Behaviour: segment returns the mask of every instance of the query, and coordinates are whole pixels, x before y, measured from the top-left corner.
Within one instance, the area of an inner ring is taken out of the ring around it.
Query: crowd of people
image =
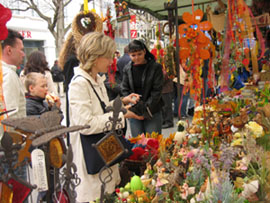
[[[111,106],[116,96],[120,95],[126,113],[120,113],[121,122],[125,127],[125,119],[130,122],[131,136],[135,137],[143,133],[162,132],[162,127],[173,127],[173,111],[172,106],[173,98],[173,82],[164,73],[162,65],[156,62],[155,56],[151,53],[143,42],[139,40],[132,40],[124,49],[124,56],[117,58],[116,85],[110,85],[107,76],[108,68],[113,62],[116,50],[116,44],[111,38],[99,32],[91,32],[83,36],[74,53],[64,61],[64,73],[55,60],[54,65],[50,70],[45,55],[40,51],[34,51],[27,57],[27,61],[19,76],[16,72],[17,68],[21,66],[24,56],[23,37],[16,31],[9,29],[8,36],[2,43],[3,94],[6,110],[16,109],[7,116],[15,118],[20,118],[28,116],[39,116],[45,112],[57,109],[61,114],[61,104],[60,100],[61,94],[60,86],[64,84],[68,105],[68,122],[72,125],[90,125],[90,128],[72,134],[68,143],[73,145],[74,161],[78,169],[78,174],[82,181],[76,189],[77,195],[77,202],[88,202],[94,200],[100,196],[100,189],[101,183],[98,174],[88,174],[85,163],[79,157],[83,157],[81,134],[90,136],[102,132],[107,121],[113,114],[104,111],[104,106]],[[106,187],[106,192],[112,193],[120,181],[119,168],[116,164],[111,167],[113,180]],[[44,198],[44,193],[40,193],[38,202]],[[166,83],[170,84],[170,92],[166,91]],[[26,179],[26,170],[20,176]]]

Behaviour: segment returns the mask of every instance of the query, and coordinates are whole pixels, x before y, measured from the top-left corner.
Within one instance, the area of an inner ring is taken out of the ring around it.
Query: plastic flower
[[[194,194],[195,192],[195,187],[189,187],[187,183],[184,183],[180,190],[181,192],[181,198],[186,200],[188,196]]]
[[[169,137],[168,137],[164,139],[162,139],[160,144],[163,150],[167,148],[166,147],[170,146],[173,142],[175,135],[175,133],[170,133]],[[164,146],[163,147],[161,143],[163,143]]]
[[[131,160],[142,160],[143,158],[144,153],[145,155],[145,150],[141,147],[137,147],[133,149],[132,148],[133,154],[128,158]]]
[[[243,139],[242,138],[238,138],[238,139],[232,141],[231,146],[242,146],[243,144]]]
[[[1,12],[0,19],[0,40],[5,40],[8,35],[8,31],[6,25],[6,24],[11,18],[12,14],[10,9],[6,8],[1,4],[0,5],[0,14]]]
[[[158,140],[154,139],[152,139],[150,138],[147,142],[146,148],[149,150],[155,149],[156,151],[158,149],[159,145],[159,144]]]
[[[244,189],[242,193],[241,194],[243,197],[248,198],[249,198],[257,192],[259,188],[259,181],[257,180],[253,180],[255,181],[251,181],[250,183],[244,183],[243,188],[244,186]]]

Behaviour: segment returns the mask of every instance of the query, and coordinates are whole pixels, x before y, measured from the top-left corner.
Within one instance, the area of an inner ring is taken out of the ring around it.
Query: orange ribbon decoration
[[[0,62],[0,112],[6,111],[5,100],[4,102],[3,87],[3,76],[2,63]],[[0,60],[2,59],[2,48],[0,43]],[[4,115],[1,115],[0,117],[0,121],[2,121],[4,119]],[[4,131],[6,131],[6,126],[3,126]]]

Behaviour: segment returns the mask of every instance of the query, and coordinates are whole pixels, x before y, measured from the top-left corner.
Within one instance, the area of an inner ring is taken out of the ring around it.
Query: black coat
[[[122,81],[123,77],[123,72],[124,68],[131,60],[131,59],[127,53],[126,52],[123,56],[118,59],[117,64],[117,70],[119,73],[120,81]]]
[[[54,65],[51,69],[52,79],[53,77],[53,82],[63,82],[64,80],[64,75],[61,69],[56,65]]]
[[[161,96],[162,92],[163,82],[164,78],[161,64],[157,63],[153,60],[148,61],[145,69],[141,78],[143,90],[142,96],[139,103],[133,106],[130,110],[134,112],[138,115],[143,115],[147,119],[151,119],[153,115],[161,110],[164,103]],[[133,63],[131,62],[125,66],[123,73],[123,79],[121,85],[122,96],[126,96],[132,93],[135,93],[132,72],[132,67]]]
[[[45,99],[39,97],[35,97],[28,94],[26,94],[26,110],[27,116],[34,115],[40,115],[45,112],[50,111],[50,109],[47,102],[46,103]]]
[[[64,65],[64,69],[63,72],[65,77],[64,84],[64,91],[67,92],[68,90],[68,86],[71,80],[74,75],[74,68],[78,66],[79,66],[79,61],[75,55],[71,55],[67,60]]]

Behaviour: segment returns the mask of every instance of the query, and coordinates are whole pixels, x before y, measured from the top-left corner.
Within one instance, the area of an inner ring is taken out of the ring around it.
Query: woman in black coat
[[[130,123],[131,131],[133,137],[135,137],[139,134],[144,133],[149,133],[156,132],[161,133],[162,125],[162,115],[161,110],[163,105],[162,96],[163,78],[162,65],[156,62],[154,55],[151,54],[147,48],[144,43],[138,40],[134,40],[128,44],[129,51],[129,55],[132,61],[126,65],[123,72],[123,80],[121,86],[121,90],[124,97],[132,93],[136,93],[141,95],[140,101],[129,109],[138,115],[144,116],[144,120],[129,119]]]

